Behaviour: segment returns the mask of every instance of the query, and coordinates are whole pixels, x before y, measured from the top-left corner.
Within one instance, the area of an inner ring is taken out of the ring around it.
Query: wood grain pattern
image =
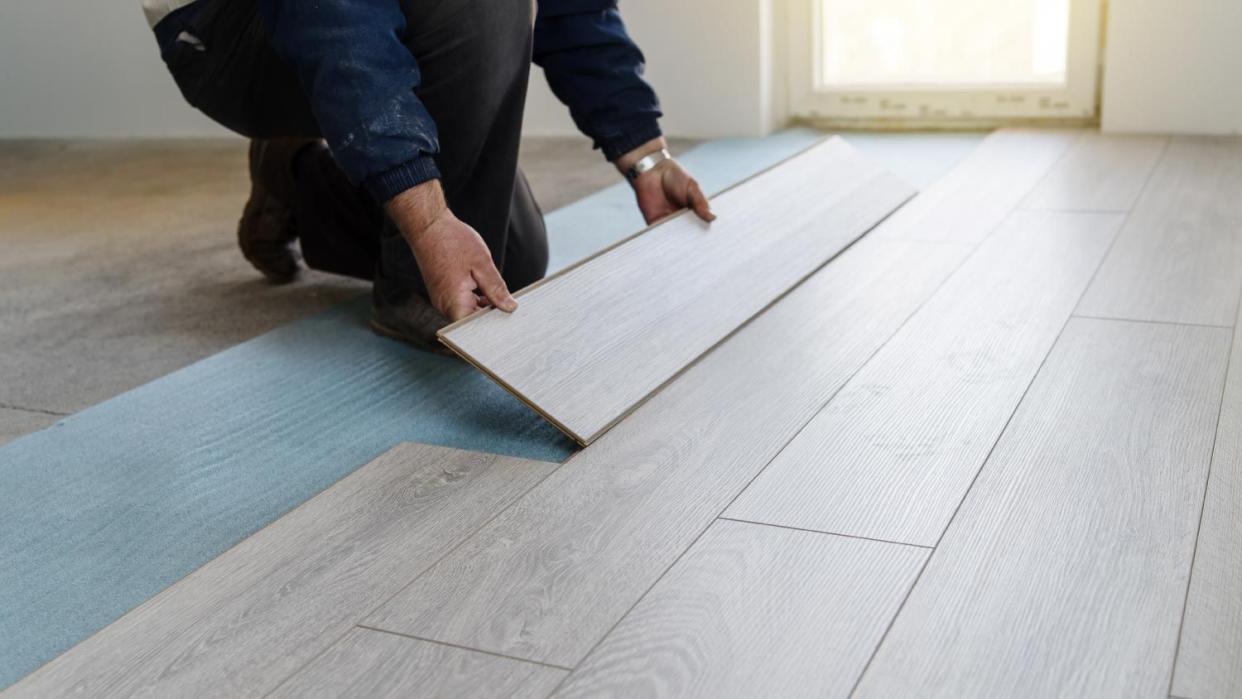
[[[965,697],[1165,697],[1169,690],[1174,652],[1230,339],[1225,329],[1082,319],[1072,319],[905,604],[859,685],[859,697],[926,696]]]
[[[291,699],[305,697],[409,697],[455,699],[470,697],[474,699],[541,699],[549,694],[566,674],[565,670],[355,627],[325,652],[283,684],[270,697]]]
[[[964,257],[962,246],[863,240],[700,360],[593,445],[579,454],[364,622],[370,626],[568,667],[575,665],[723,509],[729,501],[919,305]]]
[[[407,443],[386,453],[241,543],[14,685],[13,696],[58,696],[76,693],[92,696],[260,696],[341,636],[369,611],[554,468],[555,464]]]
[[[726,515],[740,519],[931,546],[935,544],[1098,266],[1122,221],[1117,214],[1017,212],[959,269],[949,281],[849,383],[736,500]]]
[[[700,697],[715,699],[754,697],[846,697],[930,552],[921,548],[718,520],[585,661],[556,695],[560,697]]]
[[[1191,137],[1173,137],[1143,196],[1135,206],[1117,242],[1080,305],[1081,315],[1170,322],[1231,325],[1234,320],[1242,279],[1242,139]]]
[[[1218,425],[1178,653],[1173,685],[1173,694],[1200,699],[1210,699],[1242,696],[1242,546],[1242,389],[1242,343],[1235,330],[1231,360]]]
[[[1082,136],[1023,202],[1023,208],[1035,210],[1064,210],[1125,212],[1130,210],[1138,198],[1150,174],[1163,154],[1168,138],[1163,136],[1119,135],[1090,132]]]
[[[980,243],[993,231],[1052,168],[1081,133],[1074,131],[1048,131],[1005,129],[990,134],[973,153],[932,187],[901,208],[873,233],[874,238]]]
[[[914,194],[910,186],[866,160],[840,138],[832,138],[713,198],[718,220],[709,225],[688,214],[677,216],[522,292],[517,313],[483,312],[442,330],[439,337],[446,345],[504,385],[580,443],[587,444],[703,353],[841,251]]]

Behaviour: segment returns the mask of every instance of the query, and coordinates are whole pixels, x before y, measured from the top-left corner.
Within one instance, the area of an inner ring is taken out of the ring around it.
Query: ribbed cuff
[[[596,141],[596,145],[600,147],[608,161],[613,161],[645,143],[663,135],[658,123],[654,119],[648,122],[639,124],[626,130],[622,135]]]
[[[384,204],[400,193],[430,180],[440,178],[440,173],[432,156],[424,155],[397,166],[383,173],[369,177],[365,180],[364,185],[369,192],[380,204]]]

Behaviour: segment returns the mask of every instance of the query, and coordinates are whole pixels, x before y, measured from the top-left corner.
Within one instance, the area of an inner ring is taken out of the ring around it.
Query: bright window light
[[[820,84],[824,87],[933,88],[972,88],[1010,86],[1065,86],[1066,78],[1070,0],[820,0],[821,44]]]

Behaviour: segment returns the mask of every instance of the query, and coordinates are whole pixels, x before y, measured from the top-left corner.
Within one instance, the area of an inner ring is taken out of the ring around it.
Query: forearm
[[[642,53],[627,34],[614,0],[544,0],[540,2],[535,33],[534,62],[543,68],[550,86],[559,99],[568,106],[578,128],[591,138],[612,162],[661,135],[657,120],[661,115],[656,94],[643,78],[644,60]]]
[[[338,163],[354,183],[365,185],[381,203],[397,194],[440,176],[432,156],[440,151],[434,121],[414,92],[422,82],[416,59],[399,38],[405,33],[405,16],[396,0],[261,0],[263,19],[277,53],[294,68],[320,127]]]

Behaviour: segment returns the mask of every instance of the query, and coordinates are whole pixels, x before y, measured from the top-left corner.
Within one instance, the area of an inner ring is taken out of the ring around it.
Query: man
[[[308,266],[373,281],[373,329],[422,347],[434,347],[436,329],[489,304],[510,313],[517,305],[509,292],[542,278],[548,261],[543,217],[517,164],[525,92],[532,57],[580,128],[632,183],[640,209],[648,223],[687,206],[707,221],[714,217],[698,184],[667,152],[656,118],[661,116],[655,94],[642,77],[644,57],[626,33],[614,0],[542,0],[536,12],[530,0],[143,0],[163,57],[186,99],[221,124],[252,139],[250,154],[252,190],[239,225],[239,243],[247,259],[276,284],[294,280],[300,270],[296,241]]]

